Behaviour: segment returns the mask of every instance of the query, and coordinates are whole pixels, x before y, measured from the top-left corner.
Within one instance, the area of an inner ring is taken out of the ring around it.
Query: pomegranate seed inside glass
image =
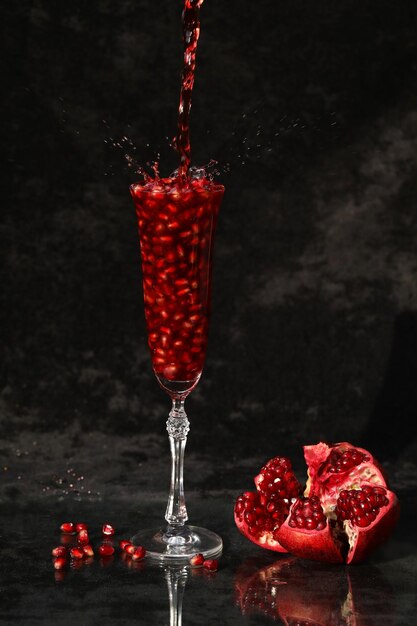
[[[148,183],[131,185],[131,191],[136,209],[140,236],[145,310],[149,345],[154,370],[161,386],[172,394],[178,391],[178,396],[185,397],[198,381],[203,369],[207,343],[210,306],[211,278],[211,262],[214,231],[224,188],[207,180],[191,180],[185,185],[181,185],[178,179],[161,179]]]

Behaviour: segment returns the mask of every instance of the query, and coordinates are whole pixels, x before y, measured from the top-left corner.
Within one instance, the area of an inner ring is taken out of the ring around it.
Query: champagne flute
[[[167,526],[140,531],[131,539],[134,544],[145,546],[149,558],[168,563],[184,563],[197,553],[202,553],[207,558],[214,558],[222,552],[222,539],[210,530],[185,524],[188,518],[185,502],[183,479],[184,454],[189,426],[184,407],[185,399],[197,384],[202,374],[207,344],[210,306],[213,244],[217,218],[225,187],[204,179],[190,179],[186,182],[174,177],[131,185],[130,190],[135,204],[138,221],[142,266],[144,301],[148,340],[154,372],[160,385],[173,401],[167,424],[172,459],[170,488],[165,518]]]

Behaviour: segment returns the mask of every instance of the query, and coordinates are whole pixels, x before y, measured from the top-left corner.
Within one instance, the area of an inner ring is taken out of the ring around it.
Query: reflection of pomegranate
[[[366,626],[374,621],[374,615],[370,616],[371,606],[360,601],[363,594],[369,599],[369,591],[364,584],[363,572],[354,569],[343,567],[334,568],[324,564],[303,562],[293,557],[287,557],[265,565],[266,559],[258,558],[247,559],[236,572],[235,583],[236,604],[244,615],[259,613],[287,626]],[[384,597],[386,616],[392,613],[392,595],[387,584],[376,568],[371,568],[369,577],[373,591],[377,590]],[[360,581],[355,578],[358,572]]]
[[[350,626],[354,624],[346,619],[348,615],[344,603],[349,591],[345,568],[337,569],[321,565],[307,566],[293,557],[287,557],[260,568],[255,560],[244,563],[237,572],[235,582],[236,602],[244,615],[260,612],[287,626],[327,626],[332,623],[341,626]],[[345,608],[346,615],[342,618],[342,607]]]
[[[288,458],[277,457],[268,462],[255,479],[257,492],[246,492],[239,496],[235,505],[235,521],[240,531],[257,545],[280,552],[288,551],[297,556],[325,562],[342,562],[353,563],[362,561],[375,549],[387,540],[397,522],[399,514],[399,503],[394,493],[389,490],[380,466],[368,451],[344,442],[328,446],[325,442],[304,447],[304,453],[308,468],[308,482],[303,497],[300,496],[300,486],[293,473]]]

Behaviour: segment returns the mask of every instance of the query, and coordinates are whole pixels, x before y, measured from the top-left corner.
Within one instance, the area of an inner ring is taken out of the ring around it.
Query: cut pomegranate
[[[113,546],[107,544],[103,544],[98,547],[98,552],[100,555],[105,557],[110,556],[114,554],[114,550]]]
[[[54,567],[56,570],[60,570],[64,568],[66,566],[67,562],[66,558],[62,557],[59,557],[54,560]]]
[[[113,536],[115,533],[115,531],[113,527],[109,524],[104,524],[102,528],[102,534],[106,536]]]
[[[58,546],[52,549],[52,556],[57,557],[65,557],[67,554],[67,548],[64,546]]]
[[[203,565],[205,560],[203,555],[200,553],[199,553],[195,555],[190,559],[190,563],[191,567],[199,567]]]
[[[218,567],[218,560],[214,559],[207,559],[209,560],[204,560],[203,565],[204,568],[210,571],[217,571]]]
[[[238,497],[235,506],[235,521],[242,533],[257,545],[281,552],[287,551],[299,557],[333,563],[343,562],[356,563],[365,559],[379,546],[387,540],[397,522],[399,515],[399,503],[394,493],[389,490],[380,465],[368,451],[345,442],[331,445],[324,443],[304,447],[308,468],[308,479],[304,497],[295,498],[298,484],[286,459],[275,457],[264,466],[255,481],[259,493],[247,492]],[[290,499],[294,501],[290,509]]]
[[[76,533],[76,529],[74,523],[70,522],[65,522],[67,523],[63,523],[60,527],[61,532],[65,534],[74,534]]]

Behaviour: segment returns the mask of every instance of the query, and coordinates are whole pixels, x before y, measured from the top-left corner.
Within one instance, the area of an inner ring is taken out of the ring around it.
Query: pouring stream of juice
[[[196,55],[200,29],[199,13],[203,0],[185,0],[184,8],[182,17],[183,29],[184,53],[184,63],[180,95],[178,126],[178,133],[174,140],[174,144],[180,156],[180,164],[178,175],[181,182],[185,183],[188,175],[191,159],[191,153],[189,127],[189,122],[191,106],[191,101],[195,75]]]

